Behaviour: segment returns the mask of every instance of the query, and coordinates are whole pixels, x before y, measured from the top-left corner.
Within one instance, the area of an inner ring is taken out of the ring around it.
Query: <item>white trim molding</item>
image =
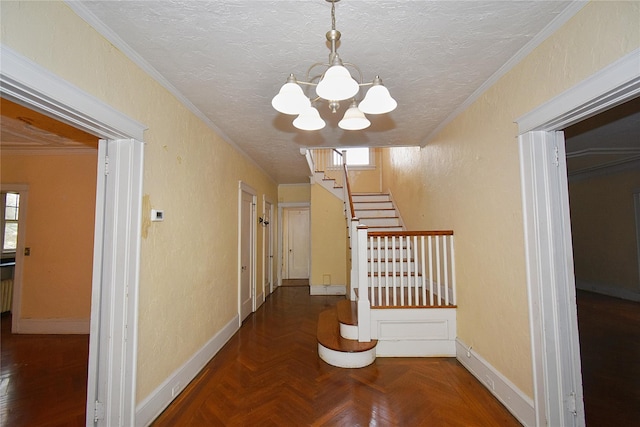
[[[137,327],[137,306],[139,278],[141,211],[143,170],[143,136],[146,127],[16,52],[0,44],[0,88],[4,97],[102,138],[98,150],[92,293],[88,372],[86,425],[121,426],[134,424],[135,406]]]
[[[575,291],[575,282],[568,201],[568,188],[565,147],[562,133],[557,131],[636,97],[640,94],[640,49],[636,49],[573,87],[517,119],[519,131],[520,163],[525,245],[525,254],[531,335],[535,412],[537,426],[584,426],[584,412]]]
[[[578,84],[526,114],[516,119],[520,135],[535,130],[559,130],[611,108],[640,95],[640,49],[636,49]]]
[[[310,285],[310,295],[314,296],[317,295],[346,295],[346,285]]]
[[[0,86],[3,97],[54,118],[89,133],[105,139],[132,138],[140,141],[144,140],[144,131],[147,127],[116,110],[101,101],[5,46],[0,44],[0,56],[2,60],[0,76]]]
[[[524,393],[469,346],[468,346],[458,338],[456,340],[456,359],[489,390],[524,426],[535,426],[535,418],[534,403],[532,399]]]
[[[239,329],[238,315],[231,320],[184,364],[170,375],[151,393],[143,400],[138,405],[136,409],[135,426],[147,426],[151,424],[171,403],[200,372],[205,366],[224,346]]]
[[[90,330],[90,318],[80,319],[54,318],[43,319],[31,318],[23,318],[21,319],[17,319],[17,325],[16,330],[12,333],[25,334],[89,334]]]
[[[569,206],[563,132],[547,132],[537,131],[527,133],[519,137],[524,226],[526,271],[531,333],[532,363],[537,426],[567,427],[584,425],[584,409],[582,391],[581,364],[578,333]]]

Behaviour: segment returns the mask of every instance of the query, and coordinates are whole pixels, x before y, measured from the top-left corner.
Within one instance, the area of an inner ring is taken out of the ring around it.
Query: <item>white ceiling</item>
[[[269,103],[291,72],[302,80],[311,64],[328,60],[329,50],[324,34],[331,28],[331,3],[324,0],[249,0],[199,1],[177,0],[147,1],[111,1],[74,1],[67,4],[146,70],[152,74],[231,143],[240,148],[279,183],[308,182],[309,171],[299,149],[304,147],[425,145],[429,137],[490,81],[504,71],[514,58],[537,42],[537,36],[565,10],[575,14],[575,3],[570,1],[459,1],[343,0],[336,4],[336,28],[343,34],[338,50],[343,61],[354,63],[362,70],[365,82],[379,74],[399,105],[391,114],[370,117],[373,126],[363,131],[342,131],[336,125],[347,105],[333,116],[325,105],[317,105],[328,124],[322,131],[308,132],[295,129],[291,124],[293,117],[280,114]]]

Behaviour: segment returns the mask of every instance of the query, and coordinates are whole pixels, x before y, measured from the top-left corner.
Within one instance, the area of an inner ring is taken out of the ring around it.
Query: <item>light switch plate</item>
[[[151,220],[152,222],[156,222],[163,221],[164,219],[164,211],[162,210],[151,209]]]

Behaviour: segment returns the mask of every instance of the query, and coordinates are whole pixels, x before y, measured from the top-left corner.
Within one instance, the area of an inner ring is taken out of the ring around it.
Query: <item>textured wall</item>
[[[289,203],[309,203],[311,200],[311,195],[310,184],[285,184],[278,186],[278,202]]]
[[[456,262],[458,285],[458,336],[529,396],[533,395],[530,340],[524,254],[523,231],[516,119],[640,46],[640,2],[595,2],[587,5],[565,25],[537,48],[446,127],[424,148],[391,149],[384,156],[383,188],[391,188],[406,223],[413,229],[453,229],[456,237]]]
[[[372,169],[361,169],[352,166],[349,170],[349,176],[351,188],[351,191],[355,193],[360,192],[379,192],[383,191],[381,187],[381,170],[380,166],[381,162],[381,156],[382,148],[372,148],[370,153],[374,166]]]
[[[12,155],[3,151],[0,164],[1,175],[0,180],[4,183],[24,183],[29,184],[27,212],[25,229],[25,243],[31,250],[31,256],[24,257],[23,272],[21,317],[27,319],[79,319],[86,320],[90,319],[95,207],[97,153],[62,155]]]
[[[159,85],[98,34],[61,2],[2,2],[2,43],[17,51],[87,92],[149,127],[145,134],[144,198],[143,236],[141,254],[137,401],[142,400],[183,364],[237,314],[238,181],[242,180],[257,190],[260,202],[264,193],[272,200],[277,200],[277,188],[274,182],[250,161],[222,139]],[[165,221],[151,224],[145,219],[150,208],[165,209]],[[258,262],[257,277],[262,277],[262,263]],[[258,248],[262,248],[262,233],[258,233]]]
[[[319,184],[312,184],[311,189],[311,211],[310,215],[311,223],[311,269],[310,286],[322,286],[328,278],[324,275],[330,275],[330,285],[347,285],[345,248],[347,243],[347,233],[343,202],[336,197]]]
[[[569,188],[575,271],[576,279],[597,285],[618,287],[630,291],[640,292],[640,286],[637,245],[636,240],[636,222],[633,195],[634,191],[640,191],[640,169],[571,182]]]

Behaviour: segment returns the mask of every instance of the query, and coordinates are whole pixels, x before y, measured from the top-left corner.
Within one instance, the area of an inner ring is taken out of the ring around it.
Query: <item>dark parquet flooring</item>
[[[419,359],[415,358],[379,358],[369,367],[358,369],[342,369],[333,367],[320,360],[317,354],[316,329],[318,312],[335,305],[341,296],[309,296],[307,288],[285,287],[277,290],[259,311],[247,319],[240,330],[178,398],[155,422],[153,426],[228,426],[232,425],[295,426],[514,426],[520,425],[494,397],[454,359],[446,358]]]
[[[284,287],[276,290],[259,311],[248,318],[240,330],[155,422],[153,426],[232,426],[236,425],[285,426],[514,426],[520,424],[454,359],[379,358],[368,368],[347,370],[331,367],[318,359],[316,343],[316,323],[319,312],[334,305],[340,296],[308,296],[308,287]],[[10,333],[11,316],[4,313],[2,317],[0,373],[0,425],[27,427],[84,426],[88,336],[14,335]],[[578,302],[586,417],[588,427],[640,426],[640,304],[583,292],[578,292]]]
[[[580,340],[586,422],[587,426],[640,427],[640,303],[605,296],[579,290],[577,299],[578,303],[578,321]]]
[[[89,335],[11,335],[11,313],[2,314],[0,373],[0,425],[4,427],[42,427],[85,426],[88,351],[89,345]]]

